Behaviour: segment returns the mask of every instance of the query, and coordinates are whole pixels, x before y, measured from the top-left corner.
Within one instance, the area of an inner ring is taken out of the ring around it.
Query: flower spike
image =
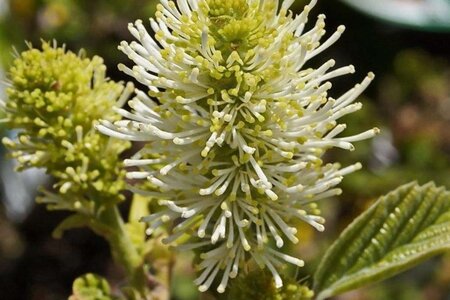
[[[119,47],[135,65],[119,65],[120,69],[148,87],[148,93],[136,91],[136,97],[129,102],[132,111],[116,110],[125,120],[113,122],[103,121],[97,128],[104,133],[122,139],[147,142],[145,147],[124,163],[140,169],[129,172],[128,178],[146,180],[145,184],[131,189],[160,199],[161,210],[143,219],[149,224],[149,232],[168,222],[181,219],[166,242],[177,244],[180,249],[198,249],[202,261],[199,265],[200,274],[196,281],[201,292],[209,289],[216,277],[220,280],[217,292],[224,292],[229,279],[237,276],[239,268],[250,258],[272,272],[277,288],[283,284],[277,270],[285,261],[302,267],[303,261],[278,251],[288,242],[298,243],[295,220],[304,221],[320,231],[324,230],[324,220],[314,202],[340,194],[339,184],[345,175],[360,168],[359,163],[343,169],[337,164],[324,164],[321,157],[331,147],[354,150],[353,142],[370,138],[379,132],[377,128],[353,136],[341,137],[346,125],[338,123],[338,119],[361,108],[361,104],[354,102],[375,76],[371,73],[360,83],[336,100],[329,96],[333,78],[355,72],[353,65],[334,69],[336,62],[331,60],[314,69],[310,61],[337,41],[346,27],[342,26],[324,42],[325,15],[320,15],[312,28],[307,30],[308,14],[317,2],[312,0],[298,16],[288,10],[294,1],[240,0],[182,0],[172,1],[162,0],[149,24],[156,35],[153,39],[140,19],[128,27],[137,42],[122,42]],[[192,236],[186,245],[181,236]]]

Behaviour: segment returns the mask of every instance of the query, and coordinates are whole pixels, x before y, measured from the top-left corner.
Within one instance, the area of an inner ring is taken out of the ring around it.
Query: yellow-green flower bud
[[[112,120],[117,119],[112,108],[118,101],[123,103],[130,93],[131,87],[107,79],[105,75],[106,69],[100,56],[89,59],[82,54],[77,55],[62,48],[43,42],[41,50],[31,48],[16,58],[9,71],[10,85],[7,89],[7,100],[0,103],[5,113],[7,126],[19,132],[16,140],[4,138],[3,142],[12,152],[12,156],[18,160],[20,170],[32,167],[46,168],[47,172],[56,178],[55,187],[60,193],[45,199],[60,208],[81,210],[80,201],[104,201],[115,202],[121,199],[119,191],[124,188],[123,173],[120,167],[119,154],[129,147],[128,142],[108,138],[95,131],[94,124],[99,118]]]

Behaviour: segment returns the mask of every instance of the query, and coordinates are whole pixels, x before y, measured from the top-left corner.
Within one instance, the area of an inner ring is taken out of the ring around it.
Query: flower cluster
[[[3,143],[11,150],[11,154],[19,163],[18,168],[43,167],[56,179],[55,187],[60,194],[45,193],[44,202],[51,204],[55,208],[74,210],[88,210],[93,206],[88,203],[105,201],[111,203],[123,200],[119,192],[125,185],[118,155],[129,146],[129,142],[113,140],[98,133],[94,128],[94,123],[100,118],[112,120],[118,119],[111,107],[118,101],[124,103],[132,90],[132,86],[125,87],[121,84],[108,80],[105,76],[106,69],[101,58],[88,59],[70,52],[44,42],[41,50],[30,48],[15,59],[9,73],[9,86],[7,90],[7,101],[0,101],[0,109],[5,112],[7,126],[18,131],[17,140],[3,138]]]
[[[121,43],[120,48],[134,63],[134,67],[118,66],[149,89],[148,93],[137,90],[136,95],[129,103],[131,110],[117,109],[124,119],[116,122],[102,121],[99,130],[108,135],[126,140],[145,142],[145,147],[124,163],[134,169],[127,174],[130,179],[146,179],[146,185],[130,187],[134,191],[155,198],[163,208],[144,218],[149,225],[148,234],[169,221],[174,227],[165,242],[176,245],[180,250],[197,249],[200,253],[199,276],[195,281],[201,292],[209,289],[216,277],[220,280],[216,291],[224,292],[229,279],[237,276],[239,269],[249,258],[271,271],[277,288],[283,285],[277,269],[286,262],[303,267],[303,261],[279,251],[287,242],[298,243],[296,224],[301,220],[321,231],[325,229],[315,201],[340,194],[338,186],[344,175],[361,168],[359,163],[341,169],[339,164],[325,164],[321,158],[327,149],[334,147],[353,150],[352,142],[370,138],[379,131],[375,128],[357,135],[340,137],[346,126],[338,123],[338,118],[361,109],[361,103],[353,103],[374,77],[371,72],[361,83],[335,99],[327,95],[333,78],[354,72],[353,65],[333,69],[336,61],[330,60],[315,69],[307,63],[338,40],[345,28],[341,26],[324,42],[325,15],[319,15],[314,26],[307,31],[306,25],[309,13],[317,1],[311,1],[297,17],[289,9],[294,1],[242,0],[180,0],[174,1],[160,0],[155,19],[150,18],[150,25],[156,36],[152,38],[140,19],[128,28],[137,41]]]

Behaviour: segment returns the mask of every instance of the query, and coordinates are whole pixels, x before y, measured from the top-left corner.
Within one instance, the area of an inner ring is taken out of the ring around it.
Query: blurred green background
[[[307,261],[307,266],[300,270],[291,270],[301,281],[311,274],[324,250],[351,220],[370,205],[376,198],[401,184],[414,180],[424,183],[431,180],[450,189],[450,0],[342,0],[322,0],[312,12],[311,23],[317,14],[325,12],[329,34],[340,24],[345,24],[348,29],[338,43],[309,64],[316,67],[333,57],[339,65],[355,64],[357,70],[356,74],[335,80],[332,96],[337,96],[361,80],[368,71],[374,71],[378,77],[360,100],[365,104],[363,110],[346,118],[349,135],[378,125],[383,133],[372,140],[358,143],[353,153],[335,149],[326,156],[327,161],[340,161],[344,165],[360,160],[364,166],[363,170],[346,177],[342,185],[344,192],[341,197],[320,203],[327,220],[327,231],[323,234],[318,234],[308,227],[300,228],[300,237],[303,243],[291,251]],[[38,170],[19,175],[12,171],[13,162],[3,158],[4,150],[0,148],[0,299],[23,299],[42,300],[67,298],[74,278],[89,271],[104,274],[113,284],[120,285],[121,273],[112,264],[106,243],[86,230],[72,230],[61,240],[53,240],[50,234],[55,225],[64,217],[64,213],[49,213],[42,207],[33,205],[36,185],[48,182]],[[142,0],[121,1],[117,0],[0,0],[0,78],[12,59],[13,47],[19,51],[26,49],[24,40],[40,45],[40,39],[49,40],[55,39],[75,52],[84,47],[89,55],[100,55],[105,59],[110,77],[116,80],[130,80],[117,70],[116,63],[128,60],[116,48],[121,39],[131,40],[126,24],[138,18],[145,20],[154,14],[156,1]],[[339,299],[371,299],[429,300],[450,299],[450,255],[435,259],[388,281],[343,295]],[[194,276],[189,255],[181,254],[177,256],[173,282],[173,299],[186,300],[199,298],[192,281]],[[293,9],[298,13],[306,1],[296,0]],[[0,135],[13,134],[2,129],[0,124]],[[4,97],[2,85],[0,95]]]

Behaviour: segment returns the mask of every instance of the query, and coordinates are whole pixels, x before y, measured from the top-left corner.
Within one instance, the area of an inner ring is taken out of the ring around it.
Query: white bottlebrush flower
[[[288,10],[293,1],[244,0],[179,0],[175,2],[162,0],[154,19],[149,20],[155,35],[153,39],[139,19],[128,28],[138,42],[122,42],[119,48],[136,64],[131,68],[121,64],[119,68],[149,88],[149,93],[136,90],[136,97],[129,102],[131,112],[121,109],[117,110],[125,119],[114,123],[103,121],[98,128],[105,134],[128,140],[146,142],[145,147],[124,163],[137,168],[127,174],[130,179],[147,179],[145,187],[130,187],[134,191],[153,197],[165,208],[143,219],[149,224],[148,234],[165,223],[179,220],[165,242],[177,244],[183,250],[198,248],[201,253],[200,274],[196,281],[201,291],[208,289],[215,278],[222,278],[217,291],[223,292],[230,277],[237,275],[239,266],[251,258],[272,272],[277,287],[283,285],[276,268],[286,261],[301,266],[303,262],[278,251],[287,241],[298,243],[296,221],[303,220],[322,232],[324,226],[315,202],[341,193],[336,187],[345,175],[360,168],[360,163],[341,169],[338,164],[324,164],[321,158],[327,149],[334,147],[353,150],[352,142],[370,138],[379,131],[375,128],[354,136],[340,137],[346,125],[338,123],[338,118],[361,109],[361,103],[353,103],[374,77],[372,72],[359,84],[337,99],[328,96],[332,78],[354,72],[353,65],[334,69],[335,61],[331,59],[316,69],[306,63],[335,42],[344,30],[344,25],[322,43],[325,16],[320,15],[312,29],[306,30],[308,14],[317,1],[311,1],[298,16]],[[180,242],[186,233],[193,238],[187,244]]]

